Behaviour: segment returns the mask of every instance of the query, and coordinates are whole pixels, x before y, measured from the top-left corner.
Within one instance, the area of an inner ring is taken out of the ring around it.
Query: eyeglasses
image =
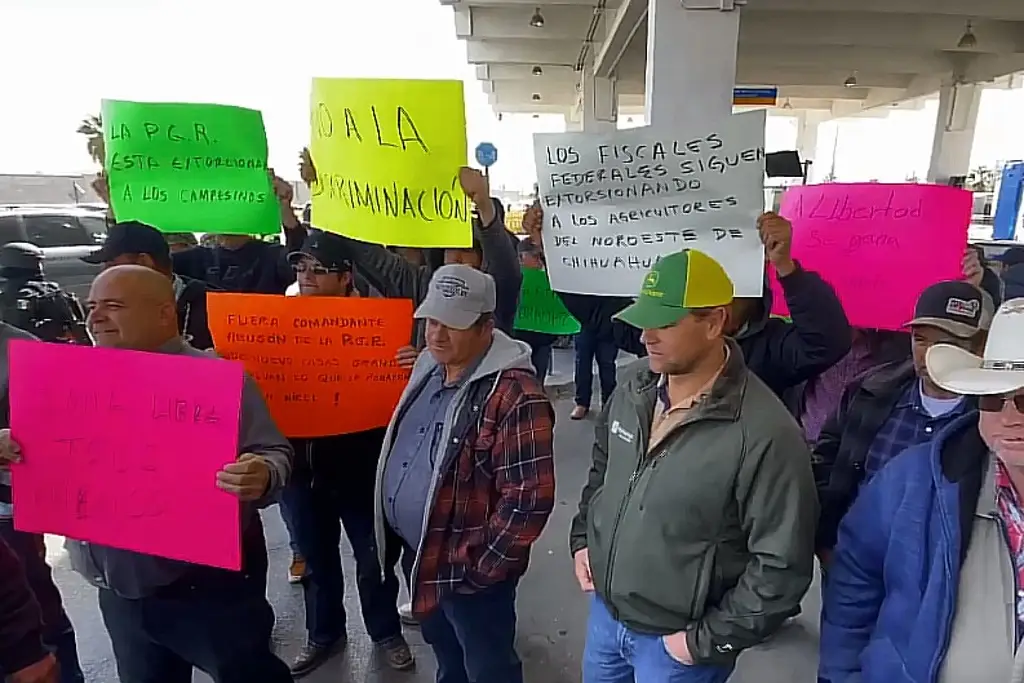
[[[978,400],[978,406],[980,411],[987,412],[1001,412],[1008,401],[1012,401],[1016,410],[1021,413],[1024,413],[1024,394],[1019,393],[1015,395],[1000,395],[980,396]]]
[[[341,272],[336,269],[329,268],[322,265],[315,264],[304,262],[300,262],[293,265],[294,272],[301,273],[310,272],[315,275],[326,275],[332,273],[336,273]]]

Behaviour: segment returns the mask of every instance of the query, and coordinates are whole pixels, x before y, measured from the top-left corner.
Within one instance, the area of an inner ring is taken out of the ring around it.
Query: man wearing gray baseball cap
[[[495,328],[496,286],[491,276],[466,265],[454,264],[438,268],[414,317],[425,320],[426,353],[420,354],[386,433],[377,475],[376,524],[378,550],[387,546],[387,540],[397,534],[404,546],[403,568],[408,578],[415,615],[438,663],[437,683],[523,683],[522,664],[514,649],[516,616],[515,601],[517,584],[527,567],[530,549],[542,531],[554,504],[553,408],[531,365],[531,348]]]

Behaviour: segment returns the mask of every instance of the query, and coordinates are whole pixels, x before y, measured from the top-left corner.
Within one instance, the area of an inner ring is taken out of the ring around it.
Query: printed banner
[[[924,289],[940,280],[962,280],[962,261],[966,248],[973,201],[971,192],[947,186],[919,184],[868,184],[829,184],[789,188],[783,197],[780,213],[793,222],[792,256],[805,268],[817,272],[836,289],[851,324],[858,327],[899,330],[912,318],[917,299]],[[789,315],[779,284],[772,274],[772,283],[775,299],[773,313]]]
[[[459,171],[468,161],[463,83],[459,81],[318,78],[313,81],[311,108],[311,154],[319,178],[312,191],[312,222],[316,227],[363,241],[394,246],[425,247],[469,247],[472,243],[470,204],[459,183]]]
[[[387,425],[409,377],[409,371],[398,367],[394,358],[398,349],[409,344],[412,332],[412,302],[408,300],[354,297],[294,297],[210,292],[208,296],[209,324],[217,352],[223,357],[241,361],[262,390],[278,428],[289,438],[308,438],[359,432]]]
[[[243,378],[242,364],[213,359],[22,341],[10,342],[10,389],[12,438],[22,447],[23,463],[11,466],[15,526],[21,531],[53,534],[130,551],[233,570],[241,569],[240,508],[238,499],[216,487],[216,473],[238,457],[239,416]]]
[[[763,211],[765,111],[732,115],[714,131],[644,127],[599,134],[578,133],[534,135],[534,149],[540,199],[545,212],[543,238],[552,289],[565,292],[635,297],[641,289],[642,279],[659,257],[687,248],[702,250],[720,262],[733,279],[737,296],[759,296],[763,288],[763,248],[756,229],[756,219]]]
[[[519,330],[546,333],[560,336],[577,334],[582,326],[569,312],[560,298],[551,288],[546,271],[534,268],[522,268],[522,284],[518,308],[514,324],[514,328]]]
[[[268,146],[261,112],[239,107],[212,104],[150,103],[104,100],[102,104],[103,133],[111,204],[117,221],[140,221],[166,232],[199,232],[230,234],[277,234],[281,229],[280,209],[267,170]]]

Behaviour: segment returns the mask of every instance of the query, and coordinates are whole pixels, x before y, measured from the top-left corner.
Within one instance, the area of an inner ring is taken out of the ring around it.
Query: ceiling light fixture
[[[843,83],[844,87],[851,88],[858,86],[858,80],[855,72],[851,74],[851,75],[847,77]]]
[[[532,96],[532,101],[536,102],[540,102],[542,98],[540,94],[534,93]]]
[[[972,49],[977,47],[978,41],[976,35],[974,34],[971,21],[967,21],[964,32],[957,43],[957,49]]]
[[[540,7],[536,7],[535,11],[530,20],[529,25],[535,28],[543,28],[545,24],[545,21],[541,11]]]
[[[535,76],[541,76],[543,75],[543,71],[542,67],[538,65],[539,66],[534,66],[532,70],[532,75]]]

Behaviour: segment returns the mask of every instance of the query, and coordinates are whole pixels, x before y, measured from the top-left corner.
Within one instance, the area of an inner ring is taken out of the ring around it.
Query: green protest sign
[[[546,272],[540,269],[524,268],[519,304],[514,326],[515,329],[559,335],[570,335],[578,333],[581,328],[580,323],[570,314],[557,294],[552,291]]]
[[[105,163],[113,212],[118,221],[140,221],[166,232],[204,232],[226,234],[274,234],[281,230],[280,210],[267,169],[268,148],[261,112],[234,106],[176,103],[150,103],[104,100],[102,106]]]

